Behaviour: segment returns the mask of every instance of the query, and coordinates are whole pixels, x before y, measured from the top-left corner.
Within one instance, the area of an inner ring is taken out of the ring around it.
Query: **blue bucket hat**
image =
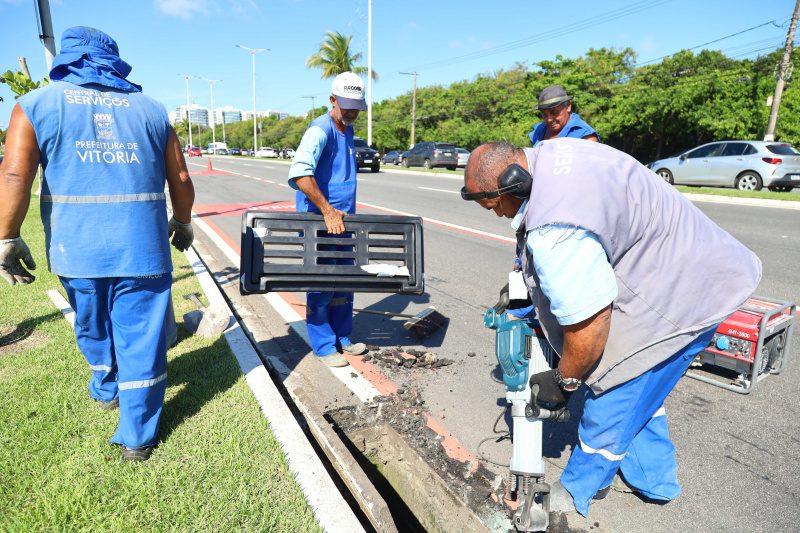
[[[62,33],[61,51],[54,59],[49,78],[54,81],[66,81],[80,85],[97,84],[129,92],[140,92],[142,87],[125,79],[133,68],[120,58],[117,44],[110,36],[99,30],[88,27],[77,26],[69,28]]]

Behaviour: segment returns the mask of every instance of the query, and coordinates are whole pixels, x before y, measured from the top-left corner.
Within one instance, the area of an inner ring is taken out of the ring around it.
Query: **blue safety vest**
[[[601,136],[576,113],[573,112],[565,125],[556,137],[562,137],[583,138],[593,134],[597,135],[599,141]],[[547,129],[545,122],[540,122],[534,125],[533,130],[528,134],[531,141],[531,146],[536,146],[539,142],[543,140]]]
[[[75,278],[126,277],[153,275],[172,271],[169,247],[165,195],[165,151],[170,129],[164,106],[139,92],[125,92],[94,84],[82,86],[67,82],[55,82],[21,97],[19,102],[35,131],[44,170],[41,199],[41,212],[45,230],[47,256],[50,270],[59,276]]]
[[[344,133],[338,132],[330,114],[327,113],[313,120],[309,127],[317,126],[326,133],[327,141],[314,171],[314,177],[322,194],[334,208],[351,214],[355,213],[356,203],[356,196],[357,170],[353,137],[353,127],[349,126]],[[296,196],[296,212],[319,212],[318,208],[308,199],[304,193],[297,191]]]

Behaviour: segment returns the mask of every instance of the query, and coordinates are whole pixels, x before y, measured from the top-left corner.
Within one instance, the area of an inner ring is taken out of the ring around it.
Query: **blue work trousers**
[[[167,349],[165,320],[171,296],[171,272],[153,277],[93,278],[60,278],[75,314],[75,332],[77,344],[93,372],[88,389],[93,399],[104,401],[119,399],[119,425],[111,441],[133,449],[156,445],[166,386]]]
[[[353,292],[307,292],[307,329],[314,353],[318,356],[327,356],[337,353],[339,348],[352,344],[348,336],[352,333]],[[319,264],[353,265],[355,261],[351,258],[319,258]],[[353,246],[322,245],[319,249],[324,251],[349,252],[353,251]]]
[[[649,499],[669,502],[680,494],[675,449],[669,437],[663,403],[697,354],[708,345],[716,329],[715,325],[670,358],[636,378],[600,394],[588,391],[578,431],[579,440],[561,477],[562,484],[572,496],[578,512],[587,517],[591,500],[598,490],[609,486],[619,469],[627,483]]]

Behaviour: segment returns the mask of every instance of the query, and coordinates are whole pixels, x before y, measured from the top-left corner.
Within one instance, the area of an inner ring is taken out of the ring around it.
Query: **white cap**
[[[344,72],[335,77],[332,83],[331,93],[336,97],[337,104],[343,109],[356,109],[362,111],[367,109],[364,93],[364,84],[360,77],[352,72]]]

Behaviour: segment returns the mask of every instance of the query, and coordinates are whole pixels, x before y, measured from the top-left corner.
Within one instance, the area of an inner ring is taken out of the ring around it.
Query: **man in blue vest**
[[[542,121],[534,125],[533,129],[529,134],[531,146],[535,147],[542,140],[560,137],[579,138],[595,142],[600,142],[599,134],[576,113],[572,113],[572,98],[561,85],[547,86],[540,92],[536,108]],[[509,309],[507,313],[518,318],[532,316],[533,306],[524,306],[516,309]],[[522,267],[522,249],[517,249],[514,271],[520,272]]]
[[[563,86],[556,85],[546,87],[540,92],[536,108],[542,121],[534,125],[533,129],[529,134],[531,145],[535,146],[539,141],[559,137],[567,137],[580,138],[600,142],[599,134],[576,113],[572,113],[572,97],[568,95]]]
[[[0,273],[10,284],[28,284],[35,279],[26,269],[36,266],[20,233],[30,200],[31,185],[40,162],[44,170],[40,203],[49,269],[58,276],[75,312],[75,332],[77,343],[92,370],[89,393],[103,409],[120,408],[119,425],[111,441],[122,446],[122,460],[141,461],[148,459],[157,440],[166,386],[166,316],[170,300],[172,268],[168,238],[178,250],[186,250],[194,238],[190,222],[194,191],[176,135],[161,104],[141,94],[141,87],[126,79],[132,68],[119,57],[117,44],[111,37],[94,28],[74,27],[63,32],[61,51],[54,59],[49,85],[23,96],[13,110],[7,134],[6,156],[0,168]],[[165,180],[169,187],[174,217],[167,219]]]
[[[477,147],[470,157],[461,196],[510,219],[524,253],[522,272],[542,330],[560,358],[556,368],[530,377],[531,388],[538,387],[535,405],[557,410],[565,408],[571,395],[579,391],[585,400],[575,447],[560,480],[551,486],[550,509],[587,515],[591,501],[605,497],[618,471],[632,488],[649,499],[666,502],[679,496],[676,453],[668,433],[664,401],[697,354],[708,345],[718,324],[733,312],[753,293],[761,277],[761,262],[756,255],[713,222],[682,195],[628,155],[601,144],[566,138],[544,141],[533,148],[519,149],[508,143],[493,143]]]
[[[360,112],[367,109],[364,97],[364,85],[360,77],[350,71],[338,75],[333,81],[330,99],[331,111],[313,120],[303,136],[289,171],[289,185],[296,190],[296,212],[322,213],[329,234],[340,234],[344,232],[343,216],[355,213],[357,174],[353,136],[353,125]],[[307,329],[314,353],[324,364],[334,367],[347,366],[347,361],[339,351],[357,356],[366,350],[365,344],[352,342],[349,337],[352,331],[353,293],[337,292],[308,292],[307,297]],[[352,259],[334,259],[335,264],[352,264]],[[344,252],[349,247],[341,247]]]

